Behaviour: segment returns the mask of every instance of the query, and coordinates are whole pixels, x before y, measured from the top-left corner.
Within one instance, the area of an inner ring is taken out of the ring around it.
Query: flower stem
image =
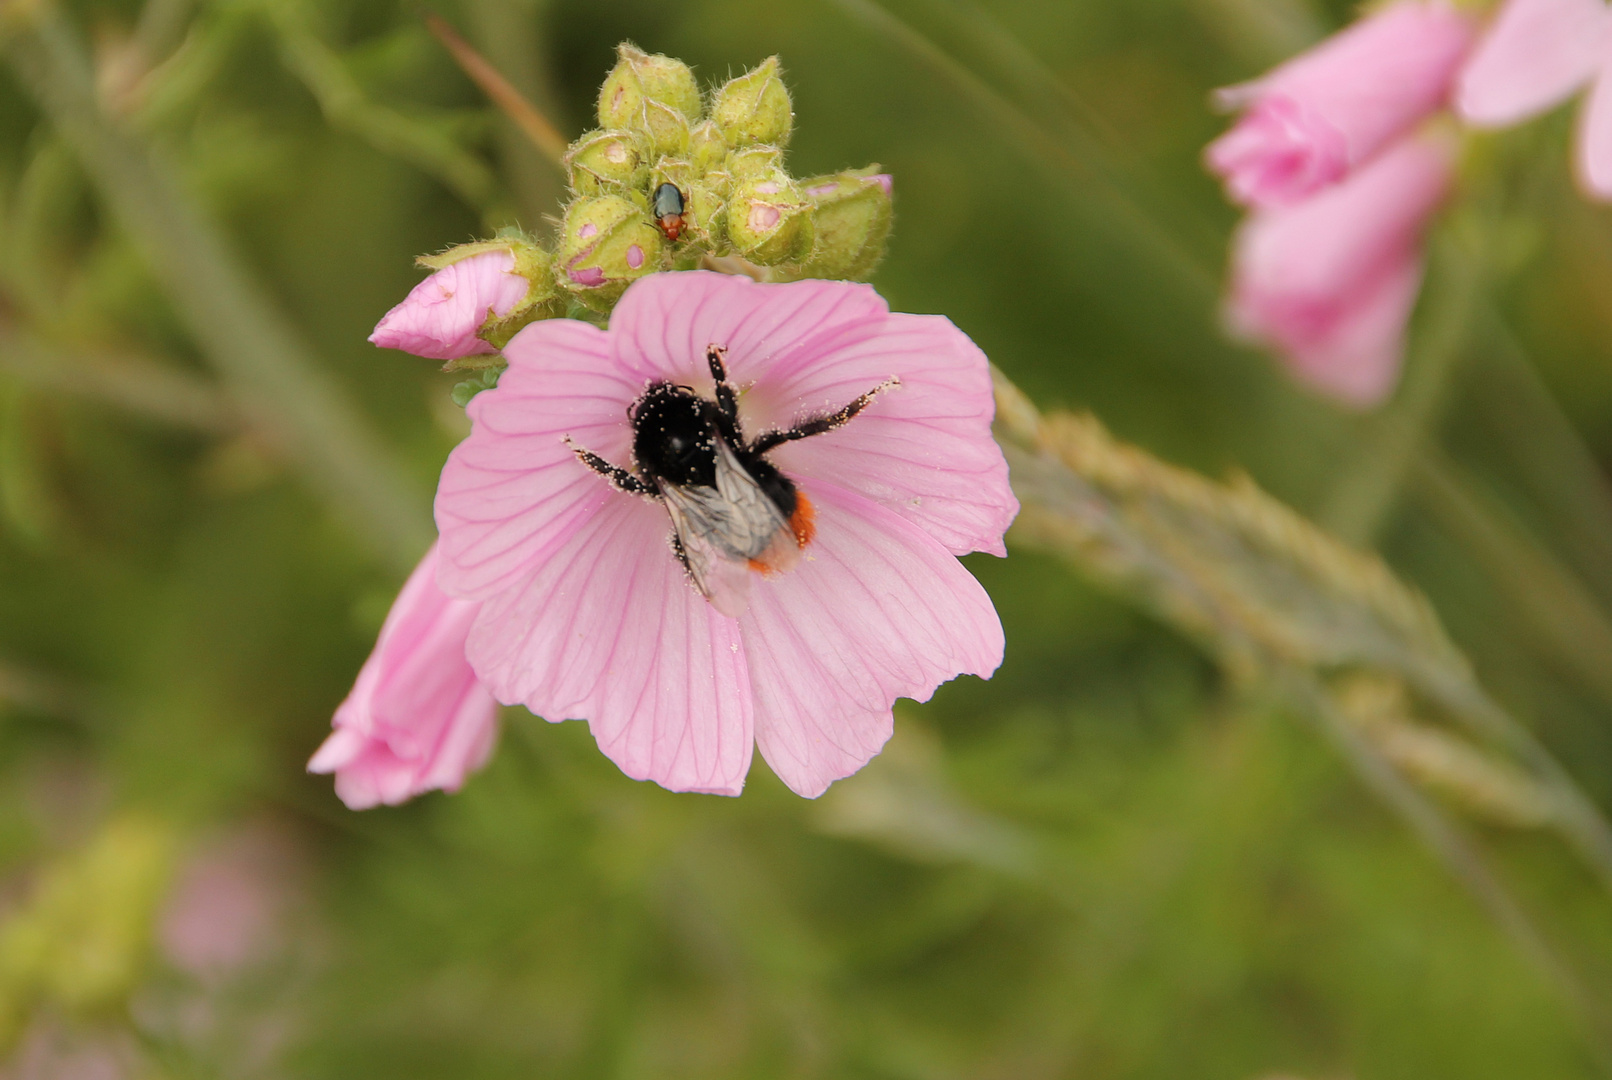
[[[1486,284],[1479,244],[1457,242],[1452,234],[1464,223],[1458,222],[1434,243],[1427,309],[1411,355],[1403,388],[1392,405],[1373,421],[1373,429],[1360,459],[1351,463],[1326,498],[1317,517],[1320,524],[1343,541],[1358,546],[1370,546],[1392,514],[1413,463],[1429,433],[1438,425],[1453,377],[1465,352]]]
[[[548,55],[538,27],[547,14],[548,3],[518,4],[503,0],[469,0],[464,11],[488,54],[484,57],[438,16],[427,15],[427,25],[467,75],[503,113],[506,121],[500,125],[499,151],[524,219],[535,222],[555,213],[565,199],[563,159],[569,142],[553,121],[553,96],[548,90],[543,61]]]

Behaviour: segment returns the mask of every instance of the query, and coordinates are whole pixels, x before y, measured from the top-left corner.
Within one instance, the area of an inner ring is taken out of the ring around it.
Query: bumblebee
[[[728,380],[722,347],[712,344],[705,355],[715,384],[715,400],[702,397],[691,388],[664,381],[652,383],[630,409],[635,469],[624,469],[585,449],[571,446],[580,460],[624,492],[654,499],[665,505],[671,519],[673,548],[697,588],[721,614],[736,617],[746,609],[752,573],[774,574],[792,570],[815,535],[814,508],[804,493],[765,456],[785,443],[832,431],[850,422],[882,392],[900,385],[893,377],[834,412],[811,417],[787,429],[765,431],[749,440],[740,429],[736,392]]]

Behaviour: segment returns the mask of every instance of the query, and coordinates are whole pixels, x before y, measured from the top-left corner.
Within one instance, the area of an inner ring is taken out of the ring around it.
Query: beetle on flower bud
[[[654,191],[652,203],[652,213],[658,226],[667,239],[674,242],[679,239],[686,226],[685,219],[686,200],[682,191],[672,182],[663,182]]]

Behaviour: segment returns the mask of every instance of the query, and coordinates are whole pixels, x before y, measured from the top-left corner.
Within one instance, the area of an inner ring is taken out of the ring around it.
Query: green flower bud
[[[778,147],[770,145],[757,145],[728,153],[724,170],[737,180],[763,178],[782,168],[782,151]]]
[[[711,173],[693,182],[687,190],[687,203],[685,218],[688,233],[693,242],[709,250],[717,250],[727,244],[725,221],[726,195],[730,180],[724,173]]]
[[[564,160],[573,190],[582,195],[613,194],[641,184],[644,160],[638,137],[626,130],[591,132],[580,137],[568,150]]]
[[[688,125],[702,114],[702,99],[691,69],[682,62],[666,56],[646,54],[630,44],[624,43],[618,47],[619,60],[601,88],[598,112],[601,126],[606,129],[632,131],[644,137],[651,160],[663,154],[682,156],[688,154]]]
[[[602,128],[619,129],[630,127],[646,100],[656,100],[680,113],[686,122],[693,122],[701,116],[703,108],[700,90],[691,69],[681,61],[659,54],[647,54],[629,42],[618,45],[618,61],[601,88],[597,114]]]
[[[710,115],[731,147],[741,147],[757,143],[786,144],[791,133],[793,116],[790,96],[782,81],[777,57],[770,57],[755,69],[726,83],[715,95]]]
[[[581,197],[568,206],[556,257],[555,276],[561,285],[590,309],[607,312],[631,282],[662,267],[667,243],[657,226],[634,201],[618,196]]]
[[[552,272],[553,256],[518,228],[505,228],[492,239],[454,246],[436,255],[417,257],[416,264],[436,272],[475,256],[494,251],[510,253],[514,260],[513,272],[527,280],[528,288],[524,296],[501,315],[491,308],[476,335],[499,350],[522,328],[536,320],[564,316],[563,301]],[[496,354],[472,354],[448,360],[444,365],[444,371],[477,370],[504,363]]]
[[[647,189],[652,193],[663,183],[671,183],[686,192],[698,174],[691,164],[686,160],[673,157],[661,157],[651,172]]]
[[[804,277],[862,280],[869,276],[883,256],[892,222],[891,178],[871,167],[801,181],[802,191],[811,204],[816,239],[812,257],[799,273]]]
[[[690,134],[688,122],[681,112],[673,107],[655,100],[646,100],[639,116],[629,127],[641,135],[650,151],[651,158],[666,156],[686,158],[690,147]]]
[[[812,251],[814,237],[811,206],[795,183],[779,169],[763,177],[735,181],[726,212],[728,237],[735,251],[753,262],[765,265],[802,261]]]
[[[716,124],[710,120],[704,120],[694,126],[690,132],[689,157],[696,174],[702,175],[711,171],[722,168],[728,149],[727,144]]]

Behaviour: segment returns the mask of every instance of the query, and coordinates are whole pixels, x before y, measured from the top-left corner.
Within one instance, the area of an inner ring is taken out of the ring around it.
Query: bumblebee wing
[[[712,518],[715,510],[706,494],[713,489],[680,487],[662,482],[660,488],[673,523],[676,548],[694,584],[720,613],[735,618],[747,608],[750,577],[747,560],[736,558],[720,544]]]
[[[724,614],[737,617],[747,607],[752,561],[773,569],[779,560],[774,553],[781,536],[794,546],[794,538],[786,518],[724,443],[719,442],[714,486],[682,486],[659,481],[658,486],[670,514],[682,558],[697,588]]]
[[[769,549],[781,532],[790,533],[788,519],[742,464],[729,446],[719,440],[715,472],[715,489],[724,507],[724,545],[735,555],[745,560],[756,559]]]

